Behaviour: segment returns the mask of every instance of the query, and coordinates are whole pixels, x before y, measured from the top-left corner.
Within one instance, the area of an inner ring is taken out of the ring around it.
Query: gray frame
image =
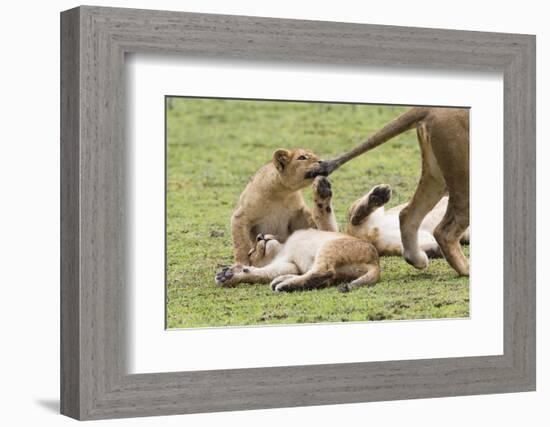
[[[221,411],[525,391],[535,390],[535,36],[460,31],[171,12],[92,7],[84,6],[61,13],[61,413],[79,419],[95,419]],[[125,211],[124,54],[133,52],[164,53],[200,57],[255,59],[327,64],[412,66],[450,69],[503,71],[504,78],[504,355],[495,356],[436,359],[128,375],[125,370],[125,282],[127,277]]]

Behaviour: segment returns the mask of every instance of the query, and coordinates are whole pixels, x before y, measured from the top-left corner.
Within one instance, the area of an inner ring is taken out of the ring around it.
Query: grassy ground
[[[381,260],[382,278],[376,286],[341,294],[334,288],[301,293],[274,294],[264,285],[242,285],[229,289],[217,287],[214,282],[215,271],[232,262],[230,217],[240,194],[250,176],[271,158],[272,152],[278,148],[305,147],[327,159],[351,147],[406,109],[398,107],[275,102],[180,99],[172,98],[167,115],[167,327],[173,328],[320,322],[467,317],[469,313],[469,280],[458,277],[444,260],[433,260],[426,271],[416,270],[399,257],[386,257]],[[415,189],[420,171],[420,157],[415,134],[411,131],[345,165],[331,177],[334,193],[334,205],[340,227],[344,227],[347,207],[376,184],[387,183],[393,186],[393,197],[388,206],[392,206],[409,200]],[[311,191],[307,188],[305,196],[309,203]]]

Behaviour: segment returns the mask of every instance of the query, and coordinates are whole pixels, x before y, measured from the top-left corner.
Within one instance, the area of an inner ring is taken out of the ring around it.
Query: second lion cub
[[[240,196],[237,207],[232,216],[231,223],[235,262],[242,264],[251,264],[247,254],[254,246],[254,239],[259,233],[276,235],[282,243],[296,230],[314,228],[330,231],[337,231],[337,224],[331,204],[332,194],[328,179],[318,173],[322,163],[318,156],[309,150],[299,149],[290,150],[280,149],[273,153],[272,161],[265,165],[253,176]],[[312,210],[306,205],[301,190],[312,184],[314,201]]]
[[[216,275],[216,283],[223,286],[233,286],[239,283],[270,283],[274,292],[285,292],[315,289],[338,283],[344,283],[339,289],[344,292],[363,285],[371,285],[379,281],[380,273],[378,252],[374,246],[368,242],[342,233],[310,229],[294,231],[284,244],[280,242],[272,235],[258,234],[255,245],[248,254],[250,260],[255,266],[238,264],[225,268]]]

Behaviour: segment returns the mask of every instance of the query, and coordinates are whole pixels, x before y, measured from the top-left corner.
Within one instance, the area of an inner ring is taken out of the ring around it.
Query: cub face
[[[256,241],[254,247],[248,252],[249,264],[256,267],[262,267],[268,265],[275,257],[279,253],[283,246],[273,235],[267,234],[257,234]]]
[[[294,190],[298,190],[306,187],[310,185],[316,176],[325,174],[321,166],[323,162],[319,158],[316,154],[308,150],[302,149],[287,150],[285,149],[279,149],[273,153],[273,163],[277,170],[281,178],[283,185],[288,188]]]

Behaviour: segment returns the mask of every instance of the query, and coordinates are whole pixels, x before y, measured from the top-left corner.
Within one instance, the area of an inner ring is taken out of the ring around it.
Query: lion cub
[[[321,160],[311,151],[300,149],[289,150],[281,149],[275,151],[271,162],[265,165],[253,176],[241,195],[237,207],[232,216],[231,223],[235,262],[247,265],[251,264],[247,254],[254,246],[254,239],[259,233],[276,235],[281,244],[296,230],[314,228],[330,231],[337,231],[337,224],[331,204],[332,193],[328,179],[319,175]],[[301,190],[313,183],[314,208],[310,210],[305,203]]]
[[[338,289],[344,293],[359,286],[376,284],[380,276],[379,258],[375,247],[368,242],[345,234],[312,229],[295,231],[284,244],[271,235],[258,234],[255,245],[248,254],[249,258],[256,266],[238,264],[224,269],[216,275],[216,283],[225,286],[233,286],[239,283],[270,283],[271,289],[276,292],[286,292],[315,289],[337,283],[345,283]]]
[[[387,210],[383,206],[388,203],[391,197],[392,191],[390,186],[386,184],[381,184],[372,188],[370,192],[353,203],[348,212],[348,220],[347,233],[358,238],[367,240],[375,246],[380,256],[403,256],[403,249],[399,218],[400,214],[407,204],[402,204]],[[443,255],[434,235],[435,229],[443,218],[448,207],[448,196],[444,196],[424,217],[418,229],[416,243],[428,258],[437,258]],[[469,243],[469,226],[461,237],[461,244]]]

